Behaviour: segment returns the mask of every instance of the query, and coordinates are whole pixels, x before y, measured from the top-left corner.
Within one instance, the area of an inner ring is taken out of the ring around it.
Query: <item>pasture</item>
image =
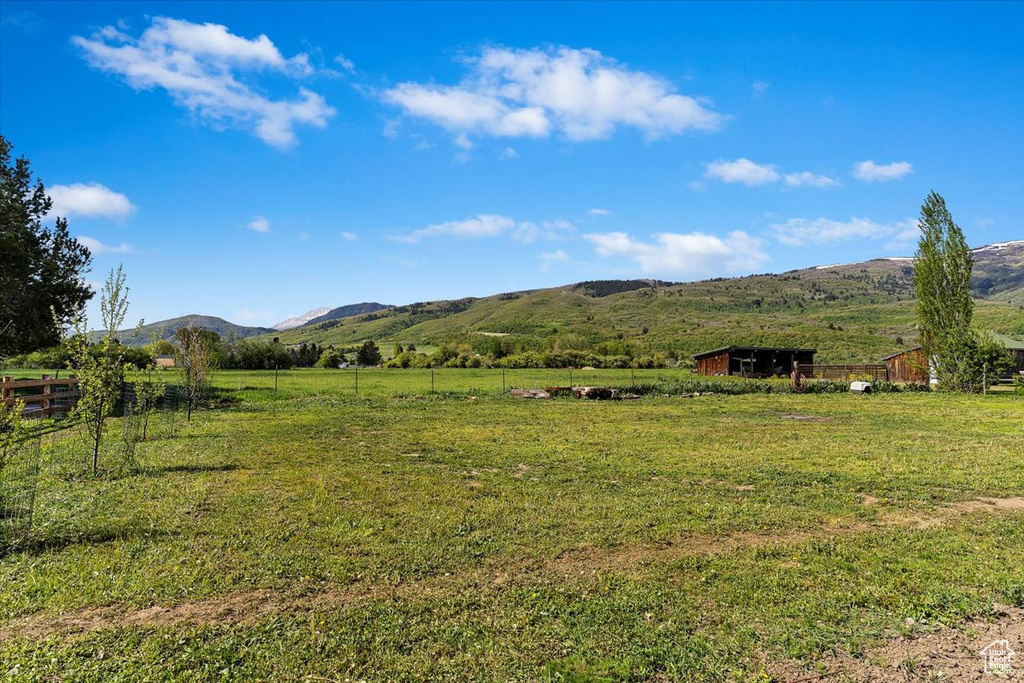
[[[869,667],[878,648],[898,637],[942,633],[968,619],[1004,620],[1024,605],[1024,401],[1012,395],[958,396],[932,394],[703,396],[690,399],[655,396],[620,402],[514,400],[501,395],[496,371],[438,370],[428,395],[429,371],[360,372],[360,393],[347,383],[355,373],[308,371],[273,373],[218,373],[216,383],[226,401],[138,447],[138,473],[92,480],[65,435],[47,436],[31,540],[0,560],[0,669],[9,680],[267,680],[300,681],[393,680],[708,681],[817,679],[839,666]],[[574,383],[622,384],[675,371],[576,371]],[[508,371],[505,381],[518,387],[568,383],[568,371]],[[910,655],[892,665],[909,677],[930,671]]]

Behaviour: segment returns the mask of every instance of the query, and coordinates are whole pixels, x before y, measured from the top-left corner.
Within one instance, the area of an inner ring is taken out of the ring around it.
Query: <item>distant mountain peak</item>
[[[320,307],[307,311],[301,315],[287,318],[273,325],[272,328],[279,331],[290,329],[301,326],[316,318],[328,313],[331,309],[327,307]]]

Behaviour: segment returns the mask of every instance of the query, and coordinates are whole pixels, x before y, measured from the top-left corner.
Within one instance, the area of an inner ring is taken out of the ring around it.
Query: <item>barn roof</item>
[[[1024,350],[1024,342],[1005,335],[999,334],[991,331],[991,336],[997,341],[1003,344],[1007,349],[1016,351],[1019,350]]]
[[[736,352],[761,352],[765,351],[772,352],[799,352],[815,354],[817,350],[813,348],[766,347],[742,346],[738,346],[730,345],[692,355],[694,359],[698,359],[727,352],[731,353]]]
[[[884,357],[879,360],[886,361],[897,357],[903,355],[920,351],[922,347],[918,346],[911,349],[906,350],[897,352]]]

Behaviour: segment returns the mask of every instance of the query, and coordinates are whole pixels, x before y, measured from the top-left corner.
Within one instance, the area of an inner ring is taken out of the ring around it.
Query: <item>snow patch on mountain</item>
[[[286,330],[298,327],[307,323],[312,320],[325,314],[331,310],[329,307],[321,307],[310,310],[300,316],[290,317],[285,319],[273,325],[273,329],[280,331]]]

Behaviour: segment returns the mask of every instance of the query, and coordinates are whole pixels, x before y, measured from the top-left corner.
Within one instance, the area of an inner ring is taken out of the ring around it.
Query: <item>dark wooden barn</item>
[[[792,370],[794,362],[802,364],[812,364],[816,349],[781,348],[775,347],[748,347],[728,346],[694,355],[698,375],[726,375],[759,378],[779,376],[788,376]]]
[[[929,383],[929,372],[927,359],[920,346],[909,350],[896,353],[881,359],[888,367],[888,380],[894,382],[906,382]]]

